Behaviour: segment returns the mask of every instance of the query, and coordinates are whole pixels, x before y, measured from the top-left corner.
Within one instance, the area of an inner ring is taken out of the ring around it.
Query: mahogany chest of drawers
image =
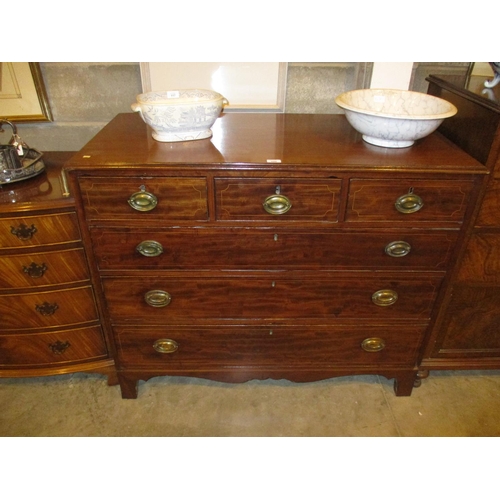
[[[116,378],[113,364],[101,325],[99,312],[90,278],[85,251],[83,247],[73,199],[66,190],[61,173],[62,164],[70,155],[62,153],[46,154],[46,171],[32,179],[0,186],[0,376],[19,377],[50,375],[80,371],[92,371],[106,374],[111,384]]]
[[[419,360],[469,227],[488,170],[437,133],[406,149],[386,149],[366,144],[341,115],[310,115],[242,113],[226,114],[217,119],[211,139],[179,143],[157,143],[138,115],[120,114],[64,166],[74,196],[85,249],[89,256],[92,281],[104,315],[103,325],[112,342],[122,394],[126,398],[137,397],[137,381],[164,375],[184,375],[232,382],[281,377],[300,382],[351,374],[376,374],[395,379],[396,395],[409,395],[417,379]]]

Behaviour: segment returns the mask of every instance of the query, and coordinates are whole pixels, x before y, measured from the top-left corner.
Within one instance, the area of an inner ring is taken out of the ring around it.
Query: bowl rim
[[[335,99],[336,104],[343,109],[367,115],[406,120],[431,120],[448,118],[455,115],[458,111],[454,105],[448,101],[439,97],[421,92],[400,89],[384,88],[371,88],[369,89],[357,89],[344,92],[338,95]],[[387,92],[403,94],[416,94],[425,96],[431,100],[435,100],[443,102],[449,107],[449,110],[445,112],[434,114],[408,115],[402,114],[381,112],[359,108],[351,105],[347,103],[343,100],[347,94],[360,93],[362,92],[375,93],[380,92]]]
[[[139,104],[158,105],[165,105],[169,106],[182,104],[186,105],[197,103],[197,104],[204,103],[209,103],[224,100],[224,97],[219,93],[211,89],[191,88],[179,88],[175,89],[168,89],[145,92],[137,95],[136,99]],[[213,97],[204,98],[194,97],[188,98],[172,97],[163,99],[159,99],[155,101],[148,100],[146,96],[160,95],[165,95],[168,93],[181,93],[184,92],[201,92],[211,94]]]

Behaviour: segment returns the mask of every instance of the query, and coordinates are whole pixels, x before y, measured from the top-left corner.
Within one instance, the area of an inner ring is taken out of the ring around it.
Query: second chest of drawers
[[[116,383],[113,363],[101,325],[97,302],[90,277],[86,253],[83,247],[73,199],[63,194],[60,158],[68,158],[66,153],[48,153],[46,157],[47,170],[37,177],[13,184],[0,186],[0,377],[23,377],[60,374],[81,371],[92,371],[108,375],[108,383]]]
[[[83,250],[79,245],[79,233],[75,213],[54,213],[28,217],[6,217],[0,222],[2,227],[0,261],[2,271],[0,279],[0,312],[2,320],[0,340],[1,366],[10,369],[23,367],[38,368],[106,359],[108,354],[105,341],[99,325],[99,317]]]

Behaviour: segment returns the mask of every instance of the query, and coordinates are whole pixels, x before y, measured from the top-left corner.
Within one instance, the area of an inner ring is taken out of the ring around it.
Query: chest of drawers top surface
[[[255,165],[265,172],[285,167],[292,169],[297,166],[334,167],[342,169],[365,168],[385,170],[459,172],[486,173],[485,167],[436,132],[409,148],[397,149],[382,148],[365,143],[360,136],[347,122],[343,115],[284,114],[258,113],[228,113],[219,117],[212,128],[213,136],[208,140],[173,143],[159,143],[152,138],[151,131],[137,114],[125,113],[116,116],[106,127],[66,164],[66,169],[84,169],[98,166],[117,167],[146,167],[150,168],[182,165],[187,173],[198,166],[219,168]]]
[[[70,209],[74,209],[74,200],[67,191],[61,171],[65,161],[72,157],[73,152],[53,151],[44,153],[43,157],[46,167],[44,171],[36,177],[13,183],[0,185],[0,215],[15,212],[32,212],[36,210],[45,210]]]

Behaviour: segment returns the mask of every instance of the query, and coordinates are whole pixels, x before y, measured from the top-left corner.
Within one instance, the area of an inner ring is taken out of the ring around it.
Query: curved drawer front
[[[11,368],[18,366],[26,367],[30,366],[53,365],[105,358],[108,354],[100,327],[92,327],[74,330],[62,330],[54,333],[11,335],[0,336],[0,365],[7,365]]]
[[[68,250],[53,252],[45,252],[28,254],[5,256],[0,256],[0,267],[2,270],[0,274],[0,287],[5,289],[26,287],[51,285],[61,283],[70,283],[88,280],[89,278],[86,261],[83,249]]]
[[[126,269],[262,269],[300,269],[324,268],[343,269],[364,269],[377,268],[409,270],[442,270],[446,268],[458,235],[458,231],[410,232],[396,231],[392,232],[328,233],[279,232],[273,230],[204,230],[194,231],[172,230],[164,231],[142,230],[128,231],[107,228],[91,230],[94,251],[101,270]]]
[[[0,219],[0,249],[16,248],[55,244],[79,241],[80,237],[76,215],[73,213],[28,217],[16,217]]]
[[[3,330],[51,327],[77,324],[97,320],[97,312],[92,290],[90,286],[75,288],[51,292],[0,295],[0,312]]]
[[[256,328],[247,326],[237,327],[192,328],[164,327],[155,326],[147,329],[122,326],[115,328],[119,358],[122,365],[127,368],[182,369],[196,369],[201,366],[207,370],[218,367],[261,366],[280,368],[288,367],[315,368],[357,364],[406,364],[415,362],[418,346],[426,326],[413,325],[401,331],[361,325],[356,328],[343,327],[329,328],[308,326],[303,328],[289,327]],[[176,348],[162,352],[161,346],[168,339]],[[375,348],[366,347],[371,343]]]
[[[442,277],[418,278],[399,280],[375,277],[343,276],[342,280],[289,280],[278,277],[267,279],[169,279],[165,278],[121,279],[103,279],[107,305],[113,323],[132,322],[138,324],[188,324],[195,320],[236,321],[285,319],[290,320],[302,318],[329,321],[339,319],[373,319],[394,320],[401,319],[428,320]],[[373,294],[387,290],[392,293],[380,293],[382,306],[375,304],[372,298]],[[393,305],[384,305],[392,303],[391,294],[397,299]],[[147,293],[152,294],[152,301],[147,302]]]
[[[112,177],[108,178],[92,177],[79,179],[85,213],[87,220],[115,220],[119,219],[126,220],[136,219],[145,221],[158,219],[169,220],[208,221],[207,187],[205,178],[189,177]]]
[[[469,197],[475,184],[471,181],[445,180],[436,181],[426,180],[388,180],[352,179],[349,186],[349,196],[346,215],[346,221],[355,222],[385,222],[396,221],[408,224],[419,222],[433,222],[457,224],[463,222]],[[396,207],[396,203],[400,208],[400,212]]]
[[[316,222],[327,223],[337,222],[338,216],[341,181],[328,179],[322,180],[294,179],[228,178],[217,178],[215,182],[216,196],[216,220],[239,221],[252,220],[282,222],[300,221],[304,223]]]

